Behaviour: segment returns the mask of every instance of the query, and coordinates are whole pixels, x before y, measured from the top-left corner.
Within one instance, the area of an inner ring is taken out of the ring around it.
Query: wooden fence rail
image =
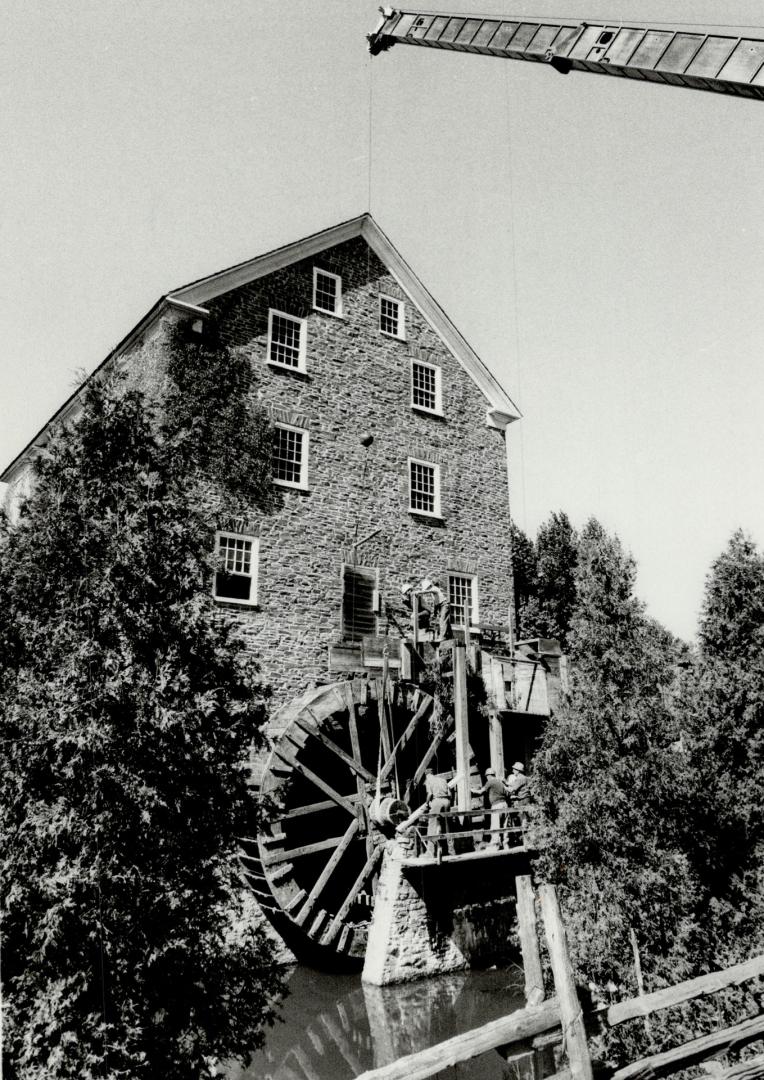
[[[548,1080],[592,1080],[592,1069],[582,1006],[575,987],[565,932],[554,886],[542,885],[538,891],[556,996],[544,1002],[533,890],[528,876],[517,879],[518,917],[528,1007],[385,1066],[363,1073],[357,1080],[427,1080],[445,1069],[500,1047],[505,1057],[512,1043],[561,1041],[568,1060],[567,1066]],[[638,1060],[611,1073],[608,1080],[658,1080],[688,1067],[764,1040],[764,1011],[737,1024],[688,1041],[679,1046]],[[711,994],[764,975],[764,956],[756,956],[742,963],[647,994],[630,998],[593,1013],[592,1018],[611,1027]],[[714,1073],[714,1080],[764,1080],[764,1053]]]

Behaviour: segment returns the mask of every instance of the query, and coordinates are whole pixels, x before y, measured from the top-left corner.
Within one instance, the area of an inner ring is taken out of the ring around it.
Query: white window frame
[[[408,501],[408,508],[410,514],[441,519],[441,473],[440,464],[420,458],[409,457],[407,463]],[[433,470],[434,484],[434,509],[429,511],[413,507],[412,502],[412,464],[425,466]]]
[[[307,319],[295,316],[277,309],[270,308],[268,318],[268,333],[266,359],[269,364],[280,369],[305,373],[306,369],[307,323]],[[272,359],[271,353],[273,342],[273,323],[274,315],[299,325],[299,337],[298,360],[297,365],[288,364],[278,360]]]
[[[380,292],[379,296],[378,319],[379,332],[386,336],[391,337],[397,340],[406,340],[405,315],[405,302],[397,298]],[[382,328],[382,304],[383,300],[395,304],[398,312],[397,328],[397,332],[393,333]]]
[[[442,405],[442,374],[440,366],[412,357],[411,361],[410,374],[411,408],[415,410],[435,415],[443,416]],[[418,366],[429,369],[435,373],[435,406],[431,408],[423,405],[414,401],[414,372],[415,366]]]
[[[461,578],[470,581],[471,585],[470,616],[470,627],[477,627],[479,624],[479,600],[478,575],[454,570],[449,570],[447,573],[448,597],[450,606],[452,604],[451,597],[451,578]],[[452,617],[452,624],[457,628],[464,629],[464,623],[455,621]]]
[[[325,314],[329,314],[341,317],[343,313],[342,294],[342,280],[341,276],[326,270],[320,267],[314,266],[313,271],[313,308],[318,311]],[[319,274],[332,279],[336,282],[336,288],[335,307],[331,310],[321,306],[318,302],[318,280]]]
[[[301,448],[300,481],[289,481],[273,477],[273,483],[278,486],[291,489],[308,490],[309,449],[310,435],[309,431],[301,427],[280,422],[276,422],[273,426],[277,429],[297,432],[302,436]]]
[[[228,530],[217,530],[215,537],[215,551],[216,563],[212,585],[212,595],[216,602],[226,604],[233,604],[253,607],[258,606],[259,568],[259,537]],[[250,570],[248,574],[220,567],[219,563],[222,537],[249,542],[251,546],[250,557]],[[225,572],[232,576],[241,576],[249,579],[251,583],[249,600],[245,599],[218,595],[216,578],[219,572]]]

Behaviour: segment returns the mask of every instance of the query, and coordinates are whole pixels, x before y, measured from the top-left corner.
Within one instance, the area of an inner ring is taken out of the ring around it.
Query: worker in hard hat
[[[526,809],[530,802],[530,787],[528,778],[525,772],[525,765],[517,760],[513,765],[511,770],[504,783],[505,788],[509,802],[510,811],[518,811],[511,816],[517,823],[519,815],[519,827],[524,828],[527,823],[527,816]]]
[[[451,807],[451,792],[458,784],[458,775],[447,781],[443,775],[436,774],[433,769],[428,767],[425,771],[425,788],[427,799],[428,812],[427,843],[428,849],[433,856],[437,855],[441,842],[440,838],[447,829],[447,814]]]
[[[480,788],[472,789],[473,795],[487,796],[491,817],[491,834],[488,848],[498,850],[504,845],[506,821],[508,810],[507,796],[503,780],[497,776],[494,767],[488,767],[485,772],[485,782]]]

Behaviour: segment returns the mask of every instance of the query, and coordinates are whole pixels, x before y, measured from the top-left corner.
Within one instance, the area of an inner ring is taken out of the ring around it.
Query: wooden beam
[[[606,1019],[609,1026],[613,1027],[628,1020],[649,1015],[654,1012],[671,1007],[692,999],[710,994],[764,975],[764,955],[760,955],[721,971],[715,972],[686,981],[641,997],[631,998],[608,1007]]]
[[[354,758],[361,763],[361,751],[352,686],[348,682],[344,688],[348,714],[348,723],[352,749]],[[356,814],[359,827],[366,827],[366,844],[367,856],[371,853],[373,842],[368,821],[368,812],[365,785],[360,775],[356,774],[356,784],[358,801]]]
[[[664,1052],[650,1056],[625,1066],[613,1073],[611,1080],[652,1080],[684,1069],[718,1055],[738,1050],[749,1043],[757,1041],[764,1037],[764,1014],[750,1018],[738,1024],[696,1039]]]
[[[515,878],[517,901],[517,918],[524,972],[526,1001],[531,1005],[540,1003],[544,998],[544,988],[535,909],[535,898],[530,876],[522,875]]]
[[[357,760],[340,747],[330,738],[317,728],[318,723],[313,716],[313,724],[303,717],[298,717],[295,722],[304,732],[318,741],[338,757],[355,773],[368,782],[374,782],[376,777]],[[306,708],[306,712],[310,713],[310,709]]]
[[[467,691],[467,667],[465,646],[457,642],[453,650],[454,674],[454,711],[456,738],[457,808],[462,811],[471,809],[471,789],[468,704]]]
[[[760,1080],[764,1075],[764,1054],[762,1054],[741,1062],[717,1074],[717,1080]]]
[[[379,779],[382,784],[394,768],[397,752],[403,749],[413,735],[420,722],[433,705],[433,699],[428,695],[419,706],[385,762],[380,773]]]
[[[277,818],[277,822],[283,822],[301,816],[328,809],[332,809],[337,805],[335,800],[325,800],[294,808],[288,811]],[[344,797],[351,803],[358,801],[358,795],[348,795]]]
[[[323,840],[278,853],[261,860],[264,867],[270,867],[303,856],[316,853],[340,845],[347,833],[340,837],[327,838]],[[352,823],[357,826],[357,821]]]
[[[433,738],[425,754],[415,772],[413,777],[408,782],[404,796],[404,801],[408,803],[411,791],[420,783],[424,775],[425,770],[435,755],[441,743],[450,729],[454,721],[452,716],[449,715],[446,719],[443,730]]]
[[[392,1063],[363,1073],[357,1080],[426,1080],[446,1069],[504,1045],[526,1039],[560,1025],[560,1009],[556,999],[549,999],[540,1005],[525,1008],[449,1039],[419,1052],[405,1056]]]
[[[358,831],[359,825],[358,820],[353,820],[349,826],[308,895],[305,904],[294,920],[300,925],[304,923],[343,855]]]
[[[384,846],[380,845],[370,855],[342,905],[328,928],[321,939],[321,945],[328,945],[333,941],[339,931],[346,916],[368,877],[373,870],[384,850]]]
[[[565,1043],[572,1080],[594,1080],[580,1001],[577,994],[566,939],[556,892],[553,885],[543,884],[539,891],[549,954],[557,996],[559,1000],[562,1027],[565,1034]]]
[[[386,690],[387,690],[389,670],[387,656],[383,662],[383,677],[377,684],[378,693],[377,700],[377,712],[382,750],[382,758],[385,762],[391,755],[391,746],[387,720]],[[395,792],[397,798],[399,793]]]
[[[344,809],[354,817],[356,813],[354,805],[345,797],[341,795],[325,781],[297,759],[287,754],[277,746],[273,752],[283,761],[297,771],[331,798],[336,804]]]

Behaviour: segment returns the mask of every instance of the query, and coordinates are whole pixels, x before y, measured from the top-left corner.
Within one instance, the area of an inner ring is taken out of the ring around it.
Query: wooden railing
[[[415,853],[417,857],[429,855],[439,860],[446,854],[452,855],[476,850],[482,842],[484,849],[499,848],[502,844],[512,848],[522,848],[524,843],[523,830],[523,814],[518,810],[504,811],[506,824],[498,828],[490,828],[491,811],[484,808],[463,811],[453,810],[420,816],[410,829],[415,841]],[[433,835],[428,835],[429,822],[438,820],[443,831]],[[479,820],[486,822],[478,828]]]
[[[514,1044],[524,1043],[526,1056],[542,1045],[562,1044],[567,1062],[552,1080],[592,1080],[593,1073],[585,1022],[612,1028],[627,1021],[650,1015],[764,976],[764,956],[756,956],[743,963],[590,1012],[586,1018],[575,985],[566,937],[554,886],[542,885],[538,893],[556,996],[545,1001],[536,914],[535,896],[529,876],[516,877],[518,921],[525,979],[526,1008],[380,1068],[363,1073],[357,1080],[426,1080],[445,1069],[500,1047],[505,1058]],[[635,1061],[609,1074],[609,1080],[655,1080],[764,1039],[764,1012],[733,1025],[693,1039],[676,1047]],[[764,1076],[764,1054],[760,1054],[713,1073],[714,1080],[762,1080]]]

